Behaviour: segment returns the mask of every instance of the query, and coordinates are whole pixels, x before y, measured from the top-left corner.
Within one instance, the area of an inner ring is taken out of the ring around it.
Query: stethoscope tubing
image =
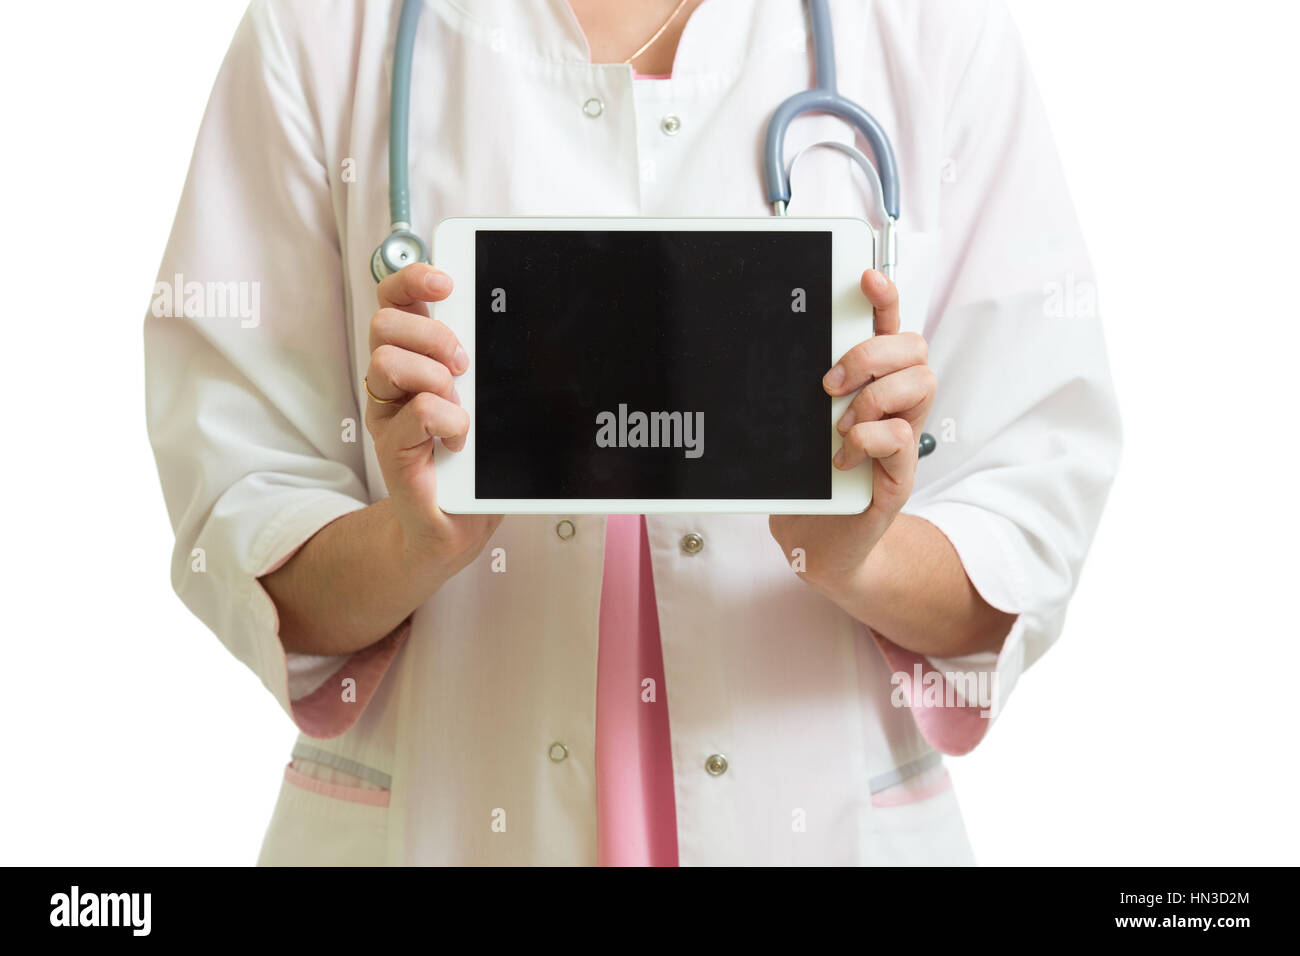
[[[394,230],[410,228],[409,145],[411,82],[414,47],[423,0],[404,0],[400,16],[392,70],[389,128],[389,192],[390,222]]]
[[[839,94],[837,86],[833,31],[827,0],[807,0],[812,32],[816,84],[810,89],[793,94],[778,106],[767,126],[764,147],[764,172],[768,199],[778,214],[783,214],[791,198],[790,182],[784,156],[786,133],[791,122],[800,115],[812,112],[830,113],[846,121],[863,136],[875,158],[875,166],[881,186],[883,212],[888,219],[898,220],[900,216],[900,190],[896,158],[890,139],[874,116],[857,103]]]

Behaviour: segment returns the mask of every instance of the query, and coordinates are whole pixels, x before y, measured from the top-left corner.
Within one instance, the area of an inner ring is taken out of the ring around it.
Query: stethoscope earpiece
[[[923,458],[934,452],[937,446],[936,438],[929,433],[922,433],[919,443],[918,452],[918,457]]]

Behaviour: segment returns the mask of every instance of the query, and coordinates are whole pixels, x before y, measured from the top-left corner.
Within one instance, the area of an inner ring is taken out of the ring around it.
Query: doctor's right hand
[[[383,279],[378,286],[379,309],[370,321],[370,361],[366,375],[366,421],[396,517],[402,529],[405,549],[414,558],[435,561],[453,574],[474,560],[503,518],[498,515],[450,515],[438,508],[433,451],[436,440],[456,452],[465,446],[470,420],[455,389],[454,379],[468,368],[470,358],[449,327],[431,318],[426,303],[444,300],[452,291],[451,277],[427,264],[417,262]]]

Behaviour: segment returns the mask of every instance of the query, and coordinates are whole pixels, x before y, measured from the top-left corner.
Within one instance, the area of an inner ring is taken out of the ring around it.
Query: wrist
[[[829,567],[815,579],[808,582],[818,591],[855,617],[865,620],[863,616],[870,608],[884,598],[889,588],[891,564],[888,554],[887,535],[882,535],[871,548],[854,561]]]
[[[430,595],[455,573],[453,556],[447,553],[446,542],[433,533],[432,529],[414,529],[410,523],[401,520],[392,507],[390,499],[384,499],[388,504],[387,538],[390,543],[391,553],[398,556],[400,574],[422,582]]]

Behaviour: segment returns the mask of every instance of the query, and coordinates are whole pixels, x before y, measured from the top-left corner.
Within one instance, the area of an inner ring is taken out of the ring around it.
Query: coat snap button
[[[568,540],[574,537],[576,533],[576,527],[571,520],[565,519],[557,523],[555,531],[558,537],[562,540]]]
[[[604,109],[604,105],[602,100],[596,97],[593,97],[586,100],[583,106],[583,113],[590,118],[597,118],[601,116]]]
[[[705,763],[706,772],[712,776],[719,776],[725,773],[728,768],[728,761],[724,754],[713,754],[708,757]]]
[[[681,121],[679,117],[673,114],[668,114],[662,118],[661,125],[661,129],[664,134],[671,136],[675,135],[680,131],[681,125]]]
[[[682,537],[680,544],[682,551],[687,554],[692,555],[700,553],[704,546],[704,539],[699,533],[691,532]]]
[[[558,763],[564,761],[568,755],[567,747],[563,743],[555,742],[550,745],[548,753],[549,759],[553,762]]]

